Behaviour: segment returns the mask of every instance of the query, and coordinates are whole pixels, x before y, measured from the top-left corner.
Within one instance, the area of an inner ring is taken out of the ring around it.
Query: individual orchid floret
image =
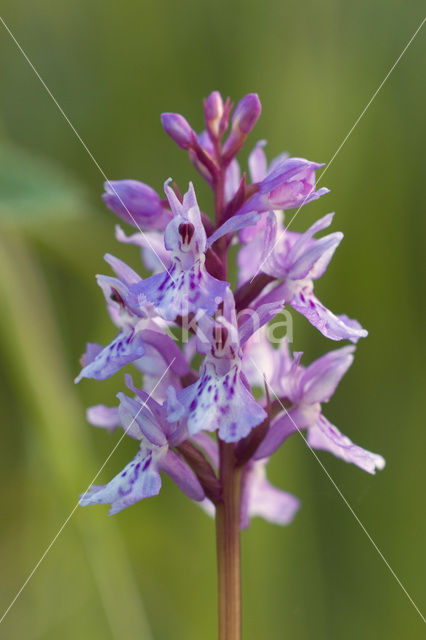
[[[274,210],[286,210],[302,206],[330,192],[327,188],[321,188],[317,190],[315,186],[317,169],[325,165],[309,161],[303,158],[288,158],[284,157],[262,181],[257,184],[254,195],[246,201],[236,214],[240,214],[250,211],[264,212]]]
[[[383,469],[385,462],[382,456],[366,450],[354,444],[324,417],[321,405],[332,397],[341,379],[353,362],[354,346],[348,346],[331,352],[315,361],[306,368],[299,364],[302,353],[295,354],[293,361],[289,356],[288,346],[284,345],[283,356],[278,349],[275,354],[277,362],[282,356],[283,360],[279,365],[280,379],[275,378],[274,385],[270,387],[279,401],[279,406],[283,409],[285,401],[291,407],[273,421],[266,436],[255,454],[255,458],[259,459],[270,456],[289,436],[298,431],[307,430],[307,443],[313,448],[327,450],[342,459],[353,464],[370,473],[375,473],[376,469]]]
[[[170,419],[176,419],[176,416],[185,417],[189,434],[193,435],[203,431],[217,431],[221,439],[226,442],[235,442],[246,436],[252,429],[266,418],[266,413],[253,397],[242,373],[241,353],[233,295],[228,289],[223,307],[223,315],[213,319],[205,317],[198,330],[198,351],[207,354],[200,368],[200,376],[198,381],[177,393],[176,402],[168,405]]]
[[[189,150],[193,145],[196,135],[187,121],[182,115],[175,113],[163,113],[161,116],[161,121],[165,131],[182,149]]]
[[[171,212],[160,198],[156,191],[144,183],[134,180],[119,180],[104,182],[105,192],[102,197],[108,208],[129,224],[140,229],[151,229],[164,230],[171,217]]]
[[[166,334],[157,319],[152,305],[148,303],[141,305],[138,300],[130,292],[131,286],[141,282],[140,276],[120,260],[108,254],[104,257],[115,271],[118,277],[98,276],[98,282],[105,296],[109,313],[113,321],[121,330],[110,344],[104,347],[94,343],[88,343],[86,352],[82,358],[83,368],[76,380],[78,383],[83,377],[99,380],[103,380],[113,375],[127,364],[139,362],[153,372],[152,363],[153,356],[162,357],[166,367],[170,363],[170,374],[184,375],[190,370],[180,350],[171,337]]]
[[[229,284],[222,280],[218,280],[208,272],[205,265],[207,246],[207,239],[192,183],[181,204],[171,187],[166,184],[165,189],[174,217],[165,230],[164,243],[167,250],[171,252],[171,265],[167,272],[154,275],[132,287],[132,294],[153,304],[158,314],[166,320],[174,321],[177,316],[186,316],[190,313],[202,311],[209,315],[213,315],[219,303],[224,297]]]
[[[265,231],[264,256],[261,261],[260,268],[263,272],[283,282],[261,298],[257,304],[262,304],[280,299],[303,315],[324,335],[333,340],[342,340],[347,339],[355,343],[368,334],[357,321],[349,318],[345,315],[336,315],[326,308],[314,294],[314,281],[323,275],[337,247],[343,238],[343,234],[339,232],[332,233],[319,239],[314,239],[315,234],[329,226],[333,218],[333,214],[328,214],[316,222],[303,234],[289,233],[285,230],[280,230],[277,234],[277,220],[272,214],[268,218],[268,226]]]
[[[118,412],[121,424],[126,434],[140,442],[139,449],[134,459],[106,485],[100,486],[93,485],[80,499],[80,506],[86,506],[96,504],[111,504],[109,514],[112,515],[141,500],[158,494],[161,487],[160,471],[167,473],[190,498],[199,501],[204,499],[205,495],[198,479],[185,462],[172,449],[185,437],[181,429],[167,420],[164,407],[142,392],[134,388],[131,378],[127,377],[128,386],[137,394],[137,399],[132,399],[122,393],[118,394],[120,401]]]
[[[105,380],[127,364],[142,357],[145,352],[145,345],[138,328],[139,320],[143,317],[148,319],[150,314],[149,308],[137,310],[131,305],[130,285],[137,282],[141,279],[132,269],[116,258],[106,255],[106,259],[116,271],[119,277],[98,276],[97,279],[106,299],[108,310],[113,321],[121,330],[110,344],[104,347],[95,343],[89,343],[81,361],[83,368],[74,382],[78,382],[84,377],[99,380]]]

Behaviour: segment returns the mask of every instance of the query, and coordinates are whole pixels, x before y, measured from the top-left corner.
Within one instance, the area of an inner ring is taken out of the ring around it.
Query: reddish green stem
[[[219,640],[241,640],[241,560],[240,537],[240,499],[241,471],[236,465],[234,450],[234,445],[219,441],[220,455],[220,477],[222,489],[222,501],[216,506],[216,529],[218,573]]]

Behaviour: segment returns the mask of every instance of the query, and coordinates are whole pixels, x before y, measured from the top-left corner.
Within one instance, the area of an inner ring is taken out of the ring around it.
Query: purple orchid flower
[[[209,315],[213,315],[219,303],[224,297],[229,283],[215,279],[205,268],[205,254],[207,247],[207,237],[201,219],[200,212],[193,187],[191,182],[181,204],[173,191],[166,182],[165,189],[174,217],[165,230],[164,241],[166,249],[172,253],[170,269],[165,273],[157,274],[135,285],[132,289],[134,295],[153,304],[158,314],[166,320],[172,321],[178,316],[186,316],[201,309]]]
[[[112,515],[141,500],[158,494],[161,488],[161,472],[168,474],[185,494],[197,501],[203,500],[205,495],[200,483],[193,471],[171,448],[186,438],[183,429],[167,420],[165,408],[142,391],[135,388],[129,375],[126,381],[130,389],[135,392],[137,398],[133,399],[122,393],[117,394],[120,400],[118,411],[120,422],[126,434],[140,442],[139,449],[134,459],[107,484],[102,486],[92,485],[89,490],[80,497],[80,505],[107,504],[112,505],[108,514]]]
[[[354,444],[323,416],[321,405],[332,397],[341,379],[353,362],[354,346],[349,346],[330,352],[317,360],[306,368],[300,365],[301,353],[296,353],[294,359],[291,358],[288,344],[285,340],[279,350],[266,346],[264,337],[263,348],[259,349],[260,340],[252,348],[249,343],[246,347],[246,361],[250,363],[245,370],[250,381],[258,385],[259,374],[263,369],[264,363],[259,357],[260,353],[272,374],[271,378],[266,377],[274,394],[281,402],[286,401],[291,404],[291,408],[278,416],[272,423],[266,436],[258,448],[254,458],[259,459],[271,456],[288,437],[299,430],[307,430],[307,442],[313,448],[327,450],[343,460],[353,463],[369,473],[375,473],[375,469],[384,469],[385,462],[382,456],[368,451]]]
[[[303,158],[281,158],[274,168],[256,186],[256,192],[242,207],[237,214],[241,214],[251,211],[265,212],[277,209],[287,210],[299,207],[315,200],[329,192],[328,188],[315,189],[316,170],[325,165],[309,161]]]
[[[162,115],[164,130],[189,155],[189,159],[214,192],[214,220],[200,212],[192,183],[181,199],[178,187],[165,182],[166,201],[144,183],[128,180],[108,182],[103,197],[108,207],[140,230],[128,236],[117,226],[116,240],[139,247],[143,264],[153,274],[144,279],[119,259],[107,254],[106,258],[116,275],[98,277],[112,321],[120,331],[109,345],[88,344],[77,381],[84,377],[104,380],[131,362],[140,380],[136,387],[128,374],[124,379],[134,397],[119,393],[119,407],[96,405],[87,410],[87,419],[93,425],[111,432],[120,427],[139,444],[135,458],[107,484],[91,487],[80,499],[80,505],[109,504],[111,515],[160,491],[162,473],[168,474],[188,497],[216,516],[219,571],[221,637],[238,638],[239,533],[256,515],[283,526],[290,523],[301,505],[296,497],[271,485],[265,476],[269,457],[295,432],[304,431],[310,448],[328,451],[372,474],[386,465],[383,457],[356,445],[325,418],[322,405],[330,399],[354,358],[354,345],[329,352],[306,367],[301,364],[302,352],[291,353],[286,339],[277,350],[273,344],[275,318],[286,304],[305,316],[323,335],[333,340],[349,340],[354,343],[368,334],[356,320],[330,312],[314,294],[314,282],[323,275],[344,234],[335,231],[317,239],[316,234],[330,226],[334,214],[323,216],[302,234],[284,229],[284,211],[318,199],[329,190],[316,187],[316,171],[323,165],[282,153],[268,165],[261,140],[249,155],[249,178],[241,171],[237,155],[262,111],[257,94],[246,94],[235,107],[215,90],[204,101],[205,131],[197,134],[182,115],[168,112]],[[228,262],[237,255],[237,265],[235,293],[227,279]],[[229,247],[240,244],[235,255]]]
[[[347,339],[355,343],[362,337],[368,336],[368,332],[355,320],[349,318],[345,315],[336,315],[326,308],[314,294],[314,281],[323,275],[336,249],[344,235],[340,232],[332,233],[319,239],[312,238],[316,233],[330,225],[334,214],[328,214],[316,222],[302,235],[284,230],[277,232],[277,221],[274,215],[268,215],[268,223],[265,233],[264,256],[260,263],[261,271],[283,281],[258,300],[257,305],[282,299],[283,304],[287,304],[303,315],[324,335],[333,340],[342,340]]]
[[[232,294],[228,289],[223,308],[223,315],[215,319],[205,318],[198,331],[198,351],[207,355],[201,367],[198,381],[179,392],[176,398],[176,403],[169,406],[171,420],[175,419],[175,416],[186,417],[188,430],[191,435],[204,431],[218,431],[219,437],[226,442],[235,442],[248,434],[250,430],[266,418],[266,413],[253,397],[243,376],[240,345],[235,313],[235,306]]]
[[[111,319],[121,330],[110,344],[104,347],[95,343],[89,343],[81,360],[83,368],[75,380],[77,384],[83,377],[99,380],[103,380],[113,375],[127,364],[139,362],[139,368],[149,368],[153,375],[161,373],[151,365],[153,358],[163,358],[166,367],[170,362],[170,374],[185,375],[188,370],[188,366],[181,352],[171,337],[164,333],[161,319],[158,319],[152,305],[148,303],[141,306],[131,292],[131,287],[142,280],[132,269],[116,258],[108,254],[104,257],[119,277],[98,276],[98,283],[104,294]]]

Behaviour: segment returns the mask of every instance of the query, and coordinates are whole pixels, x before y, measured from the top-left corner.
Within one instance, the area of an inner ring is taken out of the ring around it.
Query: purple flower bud
[[[138,228],[149,229],[164,229],[171,217],[170,211],[165,209],[159,196],[156,191],[144,183],[134,180],[121,180],[117,181],[108,181],[104,183],[105,193],[101,196],[107,206],[111,210],[128,223]]]
[[[163,113],[161,116],[162,125],[167,134],[183,149],[187,150],[192,147],[194,136],[195,134],[188,122],[182,115],[174,113]]]
[[[254,127],[261,113],[261,104],[257,94],[248,94],[241,99],[237,105],[232,118],[232,122],[231,131],[224,145],[223,150],[224,155],[229,159],[235,156],[244,144],[246,137]]]
[[[218,91],[213,91],[209,96],[204,102],[205,116],[206,124],[210,131],[216,136],[219,134],[220,124],[224,111],[224,104],[221,95]]]
[[[242,98],[237,105],[232,118],[232,131],[235,132],[246,135],[253,129],[261,113],[261,104],[257,94],[248,94]]]

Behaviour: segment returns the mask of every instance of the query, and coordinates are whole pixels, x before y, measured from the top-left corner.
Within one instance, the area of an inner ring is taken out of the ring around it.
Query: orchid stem
[[[241,557],[240,534],[240,494],[241,472],[236,466],[234,452],[234,445],[219,441],[220,455],[220,476],[222,488],[222,501],[216,506],[216,529],[218,572],[218,602],[219,624],[219,640],[241,640]]]

